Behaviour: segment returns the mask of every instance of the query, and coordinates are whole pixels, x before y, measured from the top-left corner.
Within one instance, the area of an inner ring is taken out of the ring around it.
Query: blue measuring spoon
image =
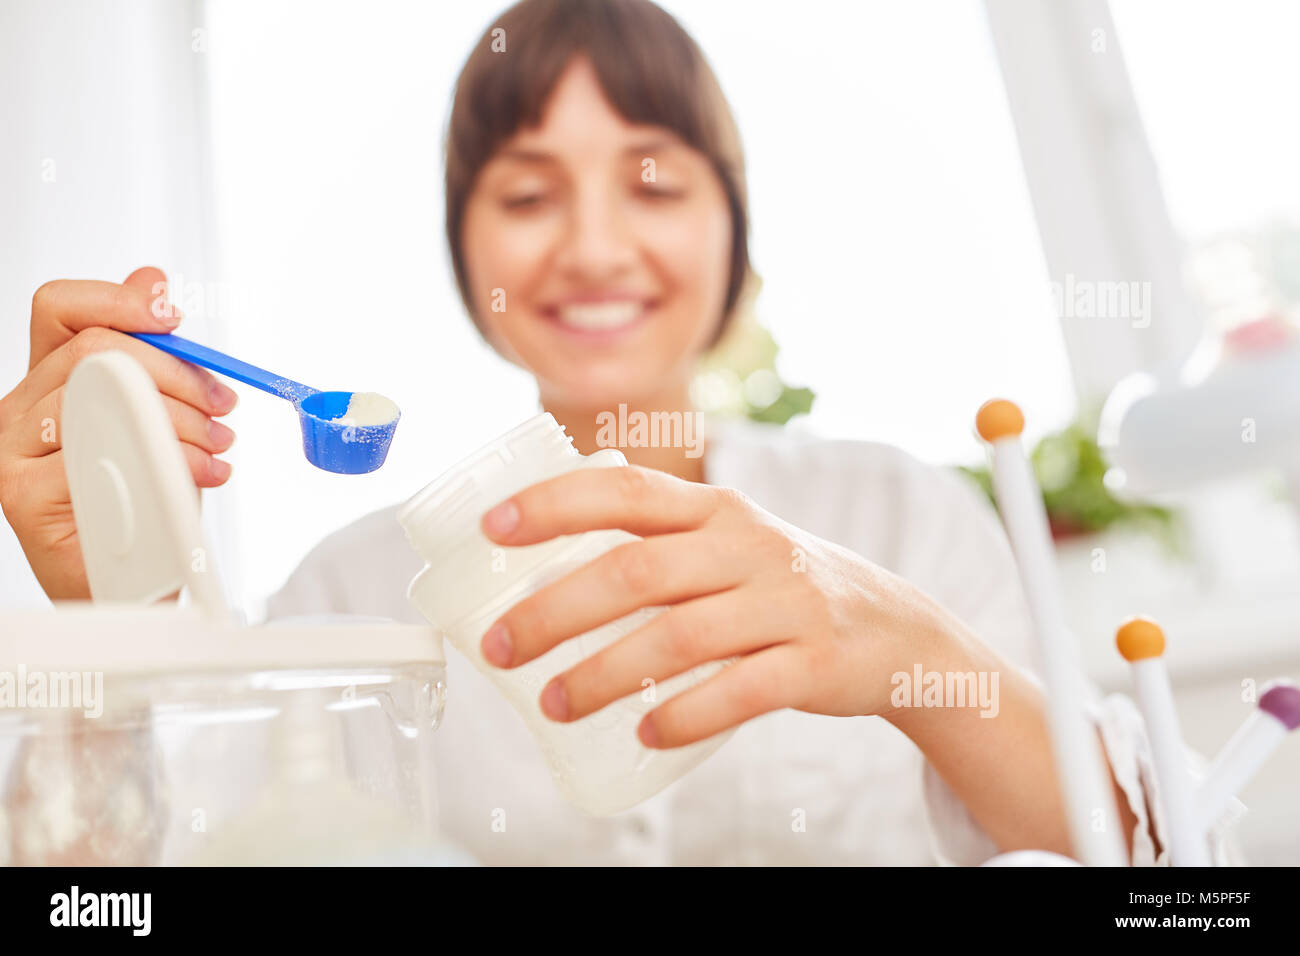
[[[268,392],[293,404],[299,415],[305,456],[312,465],[327,471],[344,474],[360,474],[374,471],[384,464],[401,412],[388,422],[375,425],[342,424],[336,420],[344,416],[354,393],[342,391],[322,391],[275,374],[179,336],[170,334],[127,333],[171,355]]]

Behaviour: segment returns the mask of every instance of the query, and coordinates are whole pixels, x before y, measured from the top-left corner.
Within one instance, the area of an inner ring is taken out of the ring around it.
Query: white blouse
[[[998,850],[910,740],[882,719],[830,717],[783,709],[750,721],[700,766],[643,804],[612,818],[590,818],[562,800],[522,719],[464,657],[448,649],[446,719],[435,735],[440,823],[444,836],[485,864],[927,865],[937,863],[980,864]],[[741,490],[767,511],[896,573],[938,600],[1013,663],[1034,670],[1030,627],[1010,549],[992,508],[959,476],[924,465],[894,447],[871,443],[819,440],[792,429],[733,422],[712,430],[706,459],[708,482]],[[360,614],[424,623],[404,593],[421,566],[389,507],[332,534],[312,551],[268,604],[269,618],[328,613]],[[1136,819],[1134,865],[1167,864],[1167,850],[1156,857],[1152,833],[1166,846],[1157,804],[1153,766],[1141,716],[1128,699],[1116,694],[1091,706],[1113,769]],[[1224,832],[1238,812],[1234,807],[1216,827],[1211,848],[1217,864],[1235,861]]]

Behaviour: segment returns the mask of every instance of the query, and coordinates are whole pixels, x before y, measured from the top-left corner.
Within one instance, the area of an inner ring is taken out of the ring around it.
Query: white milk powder
[[[344,415],[334,420],[336,423],[347,426],[374,426],[388,424],[398,417],[399,410],[396,404],[381,394],[370,392],[354,392]]]

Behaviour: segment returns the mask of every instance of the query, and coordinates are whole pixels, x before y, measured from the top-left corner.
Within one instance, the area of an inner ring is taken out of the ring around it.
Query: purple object
[[[1266,686],[1258,704],[1259,708],[1279,720],[1289,731],[1300,727],[1300,688],[1288,682],[1272,682]]]

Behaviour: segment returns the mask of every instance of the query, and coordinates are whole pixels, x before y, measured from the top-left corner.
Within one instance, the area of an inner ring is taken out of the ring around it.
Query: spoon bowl
[[[375,471],[384,464],[401,412],[389,422],[373,425],[345,424],[338,421],[345,415],[354,392],[324,391],[310,394],[295,403],[299,416],[302,433],[304,454],[310,463],[326,471],[344,474],[361,474]]]

